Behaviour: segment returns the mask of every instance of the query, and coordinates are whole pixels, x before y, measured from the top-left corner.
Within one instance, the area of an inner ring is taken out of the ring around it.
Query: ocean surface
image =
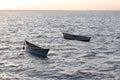
[[[0,80],[120,80],[120,11],[0,11]],[[27,40],[32,43],[42,47],[45,48],[49,48],[50,50],[48,54],[48,58],[45,59],[36,57],[30,54],[21,48],[23,48],[24,39],[25,40]],[[82,35],[91,37],[91,41],[90,42],[86,42],[71,40],[64,39],[62,33],[65,32],[73,34]]]

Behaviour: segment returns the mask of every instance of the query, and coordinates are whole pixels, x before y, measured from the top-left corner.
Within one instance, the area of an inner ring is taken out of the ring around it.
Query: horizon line
[[[5,9],[4,10],[0,10],[1,11],[120,11],[120,10],[40,10],[38,9],[39,10],[27,9],[17,9],[19,10],[15,9],[17,10],[13,9],[9,10]]]

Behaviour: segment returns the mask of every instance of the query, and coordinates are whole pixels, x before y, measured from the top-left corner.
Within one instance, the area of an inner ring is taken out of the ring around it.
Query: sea
[[[0,11],[0,80],[120,80],[120,11]],[[25,40],[26,40],[34,44],[43,48],[49,48],[50,50],[48,53],[48,57],[46,58],[40,58],[32,55],[24,50],[23,49],[24,44],[23,46]],[[72,34],[86,36],[91,37],[91,38],[90,42],[86,42],[73,40],[64,39],[62,33],[64,32]]]

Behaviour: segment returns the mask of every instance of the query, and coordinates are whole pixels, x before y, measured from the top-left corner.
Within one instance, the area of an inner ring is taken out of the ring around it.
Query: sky
[[[0,0],[0,10],[120,10],[120,0]]]

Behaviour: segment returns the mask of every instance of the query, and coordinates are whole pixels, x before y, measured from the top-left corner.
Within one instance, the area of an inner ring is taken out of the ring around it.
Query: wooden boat
[[[63,36],[65,39],[74,40],[82,41],[89,42],[91,37],[82,36],[78,35],[69,34],[67,33],[63,33]]]
[[[47,56],[49,49],[44,49],[33,44],[25,40],[26,50],[33,55],[38,56],[36,57],[40,57],[47,58]],[[24,48],[23,47],[23,49],[24,49]]]

